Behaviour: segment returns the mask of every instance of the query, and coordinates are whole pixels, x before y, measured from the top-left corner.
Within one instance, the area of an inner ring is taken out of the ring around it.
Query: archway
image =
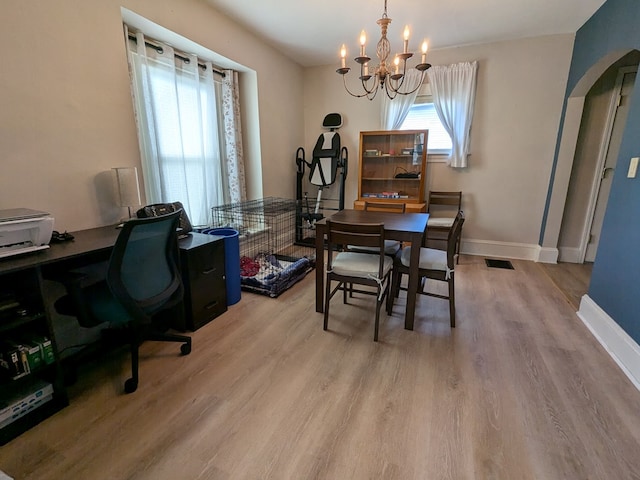
[[[575,156],[579,132],[587,93],[600,77],[615,63],[633,50],[628,49],[620,51],[614,51],[603,57],[589,69],[577,83],[567,98],[562,129],[554,173],[549,206],[545,222],[540,261],[555,263],[558,258],[558,244],[567,197],[572,168]]]

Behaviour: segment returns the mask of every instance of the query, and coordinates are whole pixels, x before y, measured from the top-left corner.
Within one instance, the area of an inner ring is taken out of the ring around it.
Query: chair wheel
[[[129,394],[135,392],[137,389],[138,383],[132,377],[125,382],[125,393]]]
[[[190,343],[186,343],[181,345],[181,354],[183,355],[187,355],[191,353],[191,345]]]

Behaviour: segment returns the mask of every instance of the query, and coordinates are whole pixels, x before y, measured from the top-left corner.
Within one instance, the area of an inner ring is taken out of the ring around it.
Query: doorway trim
[[[601,179],[606,159],[611,143],[611,137],[622,90],[624,75],[630,73],[637,72],[637,66],[619,67],[614,87],[612,91],[607,114],[600,144],[600,149],[598,153],[598,158],[592,183],[589,200],[586,211],[584,224],[577,263],[584,263],[588,246],[596,208],[597,204],[597,200],[601,186]]]
[[[585,98],[589,90],[609,67],[635,49],[625,49],[608,53],[588,69],[566,98],[563,126],[559,141],[559,147],[552,177],[552,181],[548,207],[543,226],[542,243],[539,250],[538,261],[549,263],[556,263],[558,255],[558,243],[563,215],[567,197],[571,170],[573,165],[577,143],[577,136],[584,108]]]

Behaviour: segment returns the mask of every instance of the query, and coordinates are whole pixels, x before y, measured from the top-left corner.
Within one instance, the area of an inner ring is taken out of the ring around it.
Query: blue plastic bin
[[[202,231],[202,233],[224,237],[225,257],[225,267],[227,298],[227,305],[233,305],[239,302],[241,298],[240,254],[239,247],[239,232],[231,228],[213,228]]]

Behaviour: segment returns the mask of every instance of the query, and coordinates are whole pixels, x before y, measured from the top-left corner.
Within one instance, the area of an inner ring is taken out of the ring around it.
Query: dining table
[[[414,245],[421,246],[429,217],[429,213],[406,213],[402,214],[387,212],[379,212],[360,210],[344,209],[336,212],[329,217],[323,218],[315,222],[316,235],[315,239],[316,257],[316,312],[322,313],[324,309],[324,299],[325,265],[324,258],[325,240],[327,229],[326,224],[327,218],[337,221],[351,223],[380,223],[384,225],[384,240],[395,240]],[[420,248],[412,248],[410,259],[406,309],[405,314],[405,329],[413,330],[416,300],[419,281],[419,268]]]

